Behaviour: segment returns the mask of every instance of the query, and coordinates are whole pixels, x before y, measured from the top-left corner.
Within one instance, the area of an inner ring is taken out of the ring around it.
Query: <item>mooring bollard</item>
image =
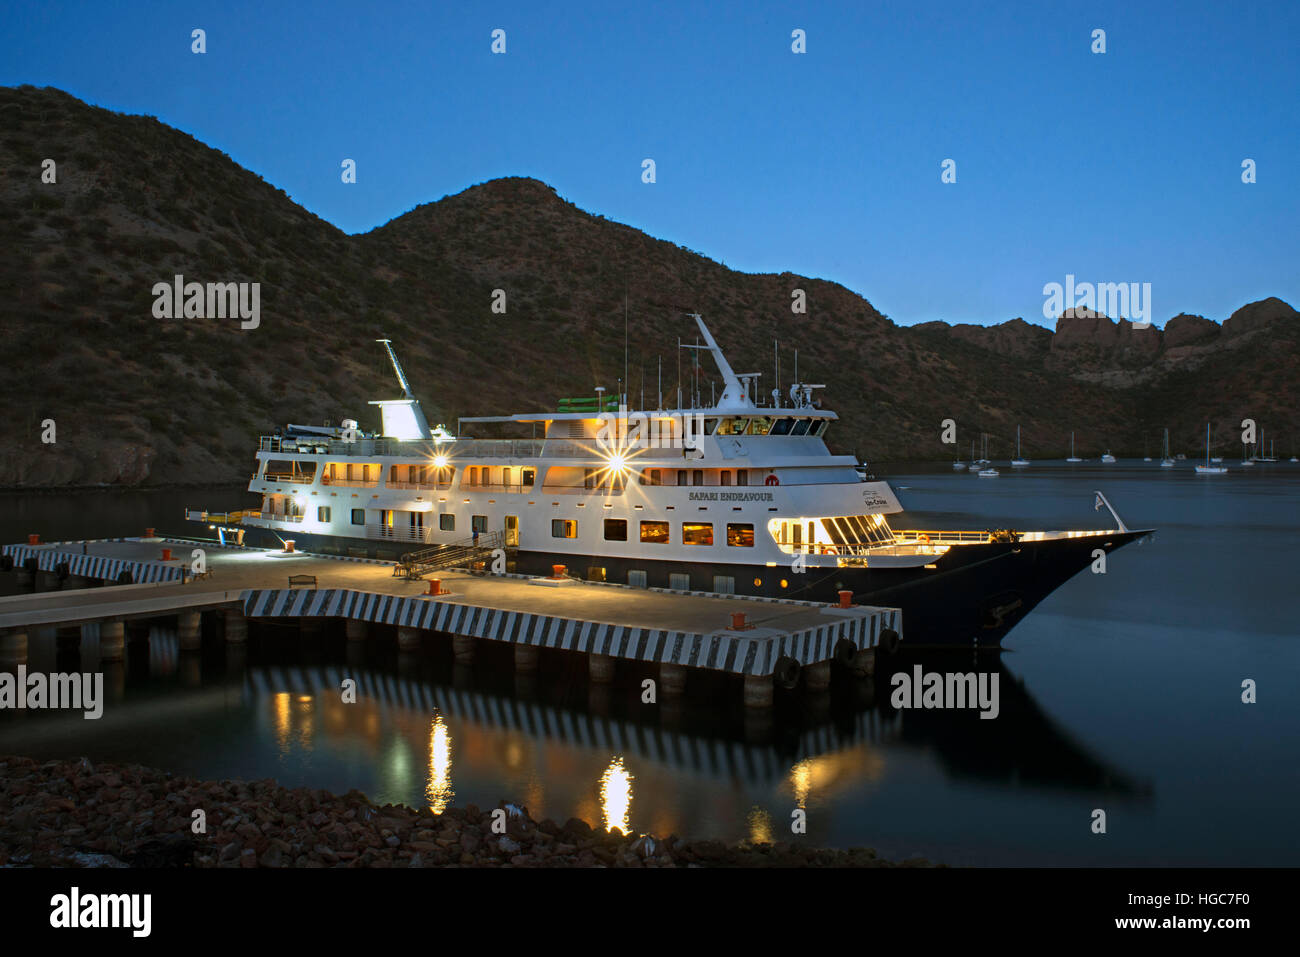
[[[567,571],[567,566],[562,564],[553,564],[551,578],[556,579],[562,579],[566,577]]]
[[[443,594],[440,579],[433,578],[428,580],[428,589],[427,594],[431,596],[437,596]]]
[[[852,607],[853,592],[849,590],[838,590],[839,608],[848,608]]]

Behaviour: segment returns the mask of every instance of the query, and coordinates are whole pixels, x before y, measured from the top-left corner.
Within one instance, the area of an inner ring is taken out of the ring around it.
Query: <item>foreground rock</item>
[[[139,766],[92,765],[87,759],[41,763],[22,757],[0,757],[0,866],[77,867],[422,867],[455,866],[525,867],[858,866],[927,866],[919,859],[896,864],[878,859],[870,849],[830,850],[788,844],[740,845],[602,832],[575,818],[560,826],[551,820],[534,821],[523,807],[502,802],[499,815],[470,806],[440,813],[398,805],[374,806],[358,790],[339,797],[323,790],[281,787],[273,781],[198,781]],[[203,811],[207,833],[192,833],[195,810]]]

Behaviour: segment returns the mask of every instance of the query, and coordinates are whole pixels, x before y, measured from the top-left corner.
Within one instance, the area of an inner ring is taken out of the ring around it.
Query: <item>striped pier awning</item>
[[[722,630],[706,633],[652,629],[575,618],[534,614],[458,603],[425,596],[400,596],[343,589],[255,589],[241,593],[247,617],[339,617],[512,643],[663,664],[670,664],[756,676],[772,675],[779,657],[790,656],[806,666],[832,659],[837,642],[845,639],[861,650],[878,646],[881,632],[889,627],[901,633],[900,609],[859,607],[851,614],[828,617],[825,623],[797,631],[753,636]]]
[[[109,581],[117,581],[123,571],[130,571],[133,583],[158,583],[182,580],[182,569],[179,564],[125,559],[55,550],[48,547],[17,545],[5,545],[0,553],[13,556],[16,565],[22,566],[28,558],[36,557],[40,571],[54,572],[60,564],[68,564],[70,574]]]

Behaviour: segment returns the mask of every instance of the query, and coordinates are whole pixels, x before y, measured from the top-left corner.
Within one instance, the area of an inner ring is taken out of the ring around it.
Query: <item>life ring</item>
[[[926,545],[930,544],[930,538],[928,534],[922,533],[919,537],[919,542]]]
[[[774,474],[769,474],[765,480],[765,484],[769,486],[776,486],[780,484],[779,477]]]
[[[328,474],[324,474],[326,475],[322,475],[321,484],[326,486],[330,484],[330,478]]]

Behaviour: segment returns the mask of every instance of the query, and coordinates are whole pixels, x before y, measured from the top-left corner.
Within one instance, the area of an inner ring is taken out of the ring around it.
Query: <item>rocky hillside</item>
[[[703,313],[739,370],[763,370],[762,389],[772,387],[772,342],[782,342],[782,379],[788,387],[796,347],[802,378],[829,384],[824,400],[843,416],[831,444],[873,462],[952,457],[938,439],[941,419],[957,419],[961,450],[980,432],[992,433],[994,454],[1007,455],[1018,423],[1030,457],[1062,455],[1072,429],[1082,451],[1139,452],[1168,425],[1178,446],[1195,452],[1207,418],[1221,435],[1249,414],[1291,455],[1300,400],[1300,316],[1277,298],[1245,305],[1221,324],[1199,316],[1176,316],[1158,330],[1090,315],[1065,315],[1054,332],[1018,319],[988,327],[934,323],[901,328],[848,288],[804,276],[740,274],[695,252],[576,208],[535,179],[498,179],[421,206],[364,235],[349,236],[296,205],[287,195],[220,153],[154,119],[96,109],[58,90],[0,88],[0,326],[7,347],[0,352],[5,414],[0,420],[0,486],[169,483],[238,480],[250,472],[256,436],[282,423],[357,417],[369,428],[377,423],[367,400],[395,395],[395,384],[376,338],[392,338],[432,421],[553,406],[557,397],[615,388],[623,370],[623,297],[629,302],[630,393],[654,396],[657,357],[663,356],[665,394],[676,392],[676,337],[694,338],[685,310]],[[192,282],[260,282],[260,326],[244,331],[237,319],[155,319],[153,286],[180,274]],[[791,290],[806,290],[808,314],[791,314]],[[56,160],[57,183],[42,183],[42,162]],[[492,312],[494,289],[506,292],[506,314]],[[42,443],[42,422],[54,419],[56,442]]]

